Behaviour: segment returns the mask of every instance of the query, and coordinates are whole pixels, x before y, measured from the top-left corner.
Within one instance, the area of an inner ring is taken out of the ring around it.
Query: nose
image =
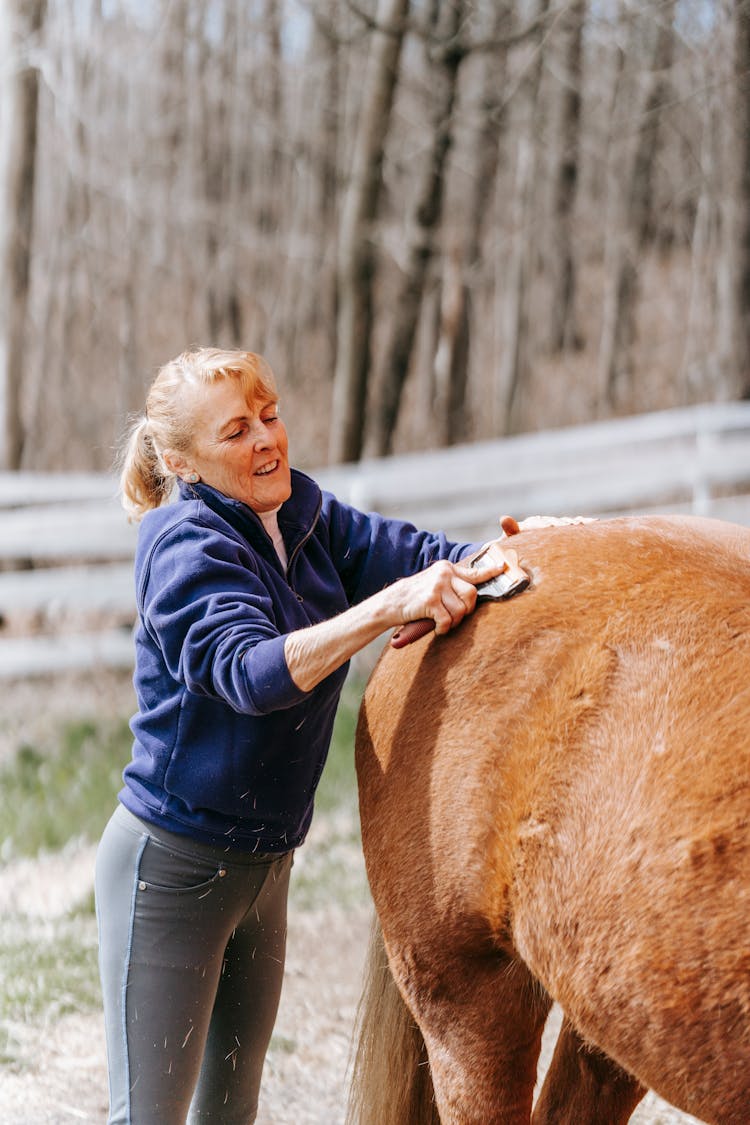
[[[258,419],[255,423],[253,429],[253,440],[254,446],[257,450],[261,450],[269,448],[273,445],[273,440],[270,429],[264,421]]]

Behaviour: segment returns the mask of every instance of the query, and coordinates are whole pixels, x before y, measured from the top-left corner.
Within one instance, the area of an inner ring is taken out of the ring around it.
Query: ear
[[[183,455],[173,450],[166,450],[163,455],[164,462],[169,471],[177,476],[184,478],[190,471],[189,464]]]

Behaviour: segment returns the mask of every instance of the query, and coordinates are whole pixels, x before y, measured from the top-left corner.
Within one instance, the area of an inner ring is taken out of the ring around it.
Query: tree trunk
[[[453,45],[442,51],[430,68],[431,88],[430,139],[423,158],[411,214],[407,218],[406,262],[394,301],[391,331],[385,348],[379,400],[374,416],[371,452],[378,457],[391,453],[403,390],[409,372],[428,270],[435,251],[442,216],[447,158],[452,143],[453,113],[459,68],[463,55],[455,41],[464,19],[464,0],[447,0],[445,27],[438,20],[438,34]]]
[[[158,69],[156,88],[160,97],[160,109],[164,127],[162,143],[164,174],[159,185],[162,191],[161,210],[166,217],[170,214],[171,202],[175,189],[181,183],[185,144],[183,107],[190,95],[185,70],[189,36],[188,27],[189,5],[168,0],[161,0],[161,30],[157,53]],[[182,254],[173,233],[173,225],[165,221],[157,232],[157,264],[167,266]]]
[[[91,275],[85,233],[91,217],[90,164],[90,138],[84,123],[92,110],[91,87],[97,66],[96,43],[102,21],[98,0],[91,0],[85,5],[79,0],[58,0],[56,8],[47,13],[46,38],[62,48],[68,59],[67,86],[55,109],[61,117],[67,112],[67,130],[71,139],[65,162],[56,172],[60,197],[59,220],[45,266],[41,351],[42,361],[26,377],[26,413],[28,432],[45,435],[45,454],[51,463],[61,468],[78,467],[81,450],[86,450],[97,427],[97,409],[90,393],[90,377],[75,360],[76,336],[82,322],[89,327],[89,310],[98,297]],[[85,33],[76,26],[76,18],[86,11]],[[63,65],[58,72],[62,78],[66,73]],[[118,430],[124,420],[118,416]],[[58,379],[49,379],[54,370]]]
[[[437,345],[434,355],[433,369],[435,393],[433,410],[437,426],[437,440],[440,445],[455,444],[465,436],[466,416],[466,401],[470,352],[471,293],[457,249],[443,256],[440,290]]]
[[[236,168],[237,147],[234,143],[235,112],[240,112],[235,92],[239,86],[237,47],[241,9],[231,2],[224,2],[222,40],[217,44],[203,27],[204,39],[201,46],[208,68],[213,71],[214,80],[211,98],[208,85],[205,96],[208,104],[203,130],[205,194],[209,204],[206,239],[207,273],[205,282],[209,339],[216,345],[238,346],[243,338],[242,305],[237,283],[236,246],[233,236],[234,223],[239,221],[238,192]],[[270,186],[263,182],[263,204],[273,196]],[[266,220],[262,209],[258,225],[263,229]],[[269,34],[273,43],[274,26],[273,22]]]
[[[2,396],[3,440],[2,461],[7,470],[21,467],[24,439],[22,409],[27,313],[29,298],[37,144],[38,72],[29,56],[32,40],[40,34],[46,12],[46,0],[6,0],[5,12],[0,21],[5,34],[5,42],[2,47],[3,71],[7,76],[2,99],[2,150],[0,156],[0,247],[0,392]]]
[[[139,277],[142,270],[142,246],[138,202],[140,190],[139,175],[140,146],[138,140],[139,112],[137,82],[125,77],[126,114],[128,123],[127,136],[129,140],[123,190],[123,239],[124,247],[119,316],[118,383],[115,407],[117,417],[124,420],[132,410],[135,390],[134,377],[140,369]]]
[[[399,64],[409,0],[381,0],[378,10],[378,28],[373,35],[350,181],[344,202],[340,233],[337,274],[338,287],[337,352],[334,378],[329,457],[332,462],[357,461],[362,454],[367,381],[370,372],[373,288],[375,268],[374,223],[381,191],[383,154],[398,77]]]
[[[548,347],[553,352],[560,352],[576,346],[575,297],[576,287],[573,222],[573,215],[577,192],[581,118],[582,64],[582,44],[587,0],[573,0],[564,20],[564,49],[562,53],[560,122],[558,159],[553,174],[552,228],[549,243],[552,253],[548,255],[552,276]]]
[[[690,240],[690,287],[687,305],[687,322],[680,370],[681,402],[690,403],[709,397],[711,383],[715,383],[715,373],[711,353],[718,343],[717,351],[721,357],[722,333],[714,331],[713,324],[717,309],[717,282],[715,266],[719,243],[721,203],[724,185],[721,169],[721,122],[725,114],[722,94],[724,87],[708,69],[701,74],[704,89],[710,91],[700,106],[702,115],[700,145],[697,154],[700,172],[700,186]]]
[[[318,298],[315,305],[325,344],[323,363],[326,370],[335,371],[336,349],[337,296],[336,271],[338,228],[340,127],[340,106],[343,96],[343,64],[341,48],[334,36],[317,33],[317,47],[314,56],[321,71],[318,102],[319,107],[316,132],[320,137],[320,148],[313,184],[315,202],[313,218],[317,232],[318,249],[317,254],[320,265]],[[329,0],[325,8],[331,22],[334,26],[339,9],[338,0]],[[312,297],[314,287],[310,287]]]
[[[528,341],[527,320],[527,294],[533,246],[532,221],[537,159],[537,141],[540,131],[540,113],[539,92],[542,68],[541,22],[549,7],[550,0],[539,0],[533,16],[539,21],[540,30],[531,41],[532,59],[528,64],[524,80],[518,94],[519,106],[519,120],[516,155],[516,168],[511,209],[512,230],[509,249],[502,271],[506,280],[502,340],[502,353],[499,364],[494,408],[496,429],[506,433],[512,430],[518,407],[519,391],[525,377],[527,364],[525,353]]]
[[[272,234],[279,229],[284,211],[282,157],[282,146],[284,134],[283,119],[283,100],[281,80],[282,68],[282,33],[281,29],[282,7],[278,0],[265,0],[262,18],[265,44],[267,49],[263,67],[263,89],[260,107],[267,114],[270,124],[269,151],[265,159],[262,178],[264,189],[259,224],[261,230]]]
[[[736,106],[735,121],[737,156],[739,164],[738,187],[738,200],[735,213],[737,225],[734,241],[737,257],[736,279],[734,289],[735,321],[735,374],[729,386],[737,388],[742,399],[750,399],[750,97],[750,4],[745,0],[737,0],[735,11],[735,40],[734,61]]]
[[[674,43],[673,18],[675,0],[670,0],[659,11],[650,66],[641,95],[636,118],[641,124],[634,146],[627,155],[624,165],[610,180],[610,187],[616,194],[616,204],[612,211],[612,221],[607,233],[609,248],[602,333],[599,354],[599,409],[605,413],[615,407],[624,390],[631,390],[631,350],[635,335],[635,315],[639,290],[638,261],[649,242],[652,231],[651,193],[654,164],[658,148],[660,110],[665,101]],[[631,28],[631,57],[637,58],[639,28],[636,20]]]
[[[338,15],[338,0],[329,0],[321,7],[329,25],[324,29],[316,25],[312,34],[309,65],[313,77],[310,81],[310,99],[317,106],[316,117],[313,122],[314,136],[318,138],[312,176],[313,176],[314,216],[318,221],[321,232],[329,232],[334,224],[338,189],[339,119],[342,96],[341,46],[331,29],[336,26]]]
[[[508,32],[512,16],[510,4],[506,1],[493,5],[492,19],[487,30],[488,37],[501,43],[496,49],[484,51],[481,61],[475,122],[468,153],[470,188],[463,229],[443,258],[437,337],[434,352],[434,411],[437,441],[447,445],[463,440],[467,433],[467,398],[471,352],[472,294],[478,280],[483,258],[488,213],[494,194],[499,158],[500,141],[505,127],[505,80],[507,65],[507,49],[502,43],[503,35]]]

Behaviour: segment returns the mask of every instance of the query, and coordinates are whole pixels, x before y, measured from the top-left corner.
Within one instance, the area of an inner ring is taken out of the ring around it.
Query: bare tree
[[[33,55],[46,13],[46,0],[7,0],[0,21],[0,32],[3,36],[1,57],[6,80],[1,102],[3,115],[0,160],[0,344],[0,389],[4,426],[3,462],[6,468],[17,469],[21,464],[24,441],[24,429],[21,413],[22,391],[25,368],[25,337],[29,296],[37,154],[37,117],[39,82],[38,70]]]
[[[515,177],[510,211],[512,226],[507,257],[503,271],[506,277],[502,347],[494,398],[495,424],[500,431],[512,430],[521,385],[528,366],[528,291],[532,259],[534,190],[537,166],[541,108],[539,94],[543,64],[542,35],[543,19],[549,8],[549,0],[537,0],[534,13],[538,29],[525,46],[529,58],[525,63],[517,97],[517,123],[514,138],[516,149]]]
[[[651,27],[634,18],[631,23],[629,56],[634,60],[640,57],[644,32],[651,41],[649,64],[635,91],[629,90],[627,117],[636,124],[634,143],[623,145],[622,159],[613,164],[610,187],[614,200],[608,232],[608,257],[599,359],[599,394],[600,410],[613,409],[618,397],[631,382],[631,348],[635,335],[635,316],[638,293],[638,262],[652,235],[652,185],[659,135],[660,111],[666,99],[674,44],[674,0],[667,0],[658,10]]]
[[[736,248],[737,264],[731,299],[734,305],[734,359],[736,375],[729,385],[745,399],[750,398],[750,3],[746,0],[734,0],[734,70],[736,107],[734,135],[738,165],[738,193],[734,216],[736,224],[733,241]]]
[[[265,49],[262,57],[257,59],[256,73],[252,76],[253,104],[262,112],[267,139],[268,154],[261,168],[254,169],[254,177],[264,185],[259,200],[260,206],[258,218],[261,229],[272,232],[277,229],[284,213],[283,182],[283,141],[284,135],[282,37],[283,3],[278,0],[263,0],[261,35]],[[227,47],[236,52],[237,35],[228,27]],[[234,24],[238,17],[237,11],[231,13],[228,5],[227,16]]]
[[[550,235],[546,257],[551,273],[551,288],[548,347],[556,353],[574,346],[577,336],[575,317],[575,291],[576,287],[573,218],[577,192],[581,120],[582,64],[582,44],[587,4],[586,0],[572,0],[562,20],[562,50],[560,54],[559,80],[560,92],[555,165],[552,170],[552,186],[553,196]]]
[[[724,345],[732,340],[732,328],[727,331],[723,314],[716,317],[722,263],[734,258],[734,240],[727,240],[726,254],[720,254],[722,197],[726,193],[736,197],[725,173],[726,157],[722,152],[723,140],[722,120],[725,116],[725,91],[732,84],[717,72],[727,66],[724,56],[730,55],[722,36],[715,37],[713,53],[695,54],[695,76],[692,80],[708,93],[697,105],[694,145],[690,148],[692,176],[697,180],[697,190],[693,199],[694,211],[689,240],[690,272],[686,330],[680,364],[680,383],[682,402],[697,401],[709,392],[718,366],[723,381],[729,368],[734,366],[735,358],[732,347],[725,350]],[[732,303],[730,283],[727,287],[728,308]]]
[[[238,344],[242,337],[242,313],[238,290],[238,276],[234,261],[236,244],[232,228],[238,218],[233,190],[236,151],[232,143],[233,112],[240,86],[237,68],[238,11],[234,3],[223,4],[222,40],[217,44],[214,30],[208,21],[204,22],[201,48],[205,67],[214,80],[204,91],[204,119],[201,135],[203,147],[204,191],[211,205],[211,212],[206,223],[207,274],[205,280],[209,336],[212,341]],[[261,230],[274,220],[262,210],[258,216],[258,224]],[[263,191],[264,202],[276,197]],[[272,42],[276,24],[271,25]],[[262,164],[258,170],[262,174]]]
[[[448,154],[453,140],[453,113],[459,69],[466,52],[460,41],[459,34],[465,15],[463,0],[444,0],[433,5],[431,27],[426,28],[428,37],[435,35],[440,46],[427,48],[431,56],[430,75],[430,116],[428,140],[424,146],[411,210],[406,219],[404,261],[394,303],[389,336],[383,353],[382,376],[379,382],[380,396],[374,408],[371,451],[378,456],[391,452],[403,389],[409,372],[428,269],[436,250],[442,216]]]
[[[512,25],[512,6],[507,1],[490,4],[488,27],[481,30],[488,46],[479,52],[476,102],[471,114],[473,124],[467,146],[469,189],[462,224],[443,253],[433,370],[434,378],[434,412],[437,439],[442,444],[452,444],[466,437],[468,432],[467,392],[470,377],[472,325],[474,307],[473,294],[478,287],[488,233],[490,205],[494,197],[501,141],[506,122],[506,100],[507,46]]]
[[[319,249],[316,260],[320,263],[319,292],[317,306],[325,342],[324,362],[327,369],[334,371],[336,352],[336,264],[338,239],[337,220],[340,166],[339,148],[343,131],[339,108],[343,94],[342,61],[342,49],[336,36],[317,29],[313,39],[313,55],[321,71],[319,87],[317,133],[320,140],[313,182],[314,208],[314,228],[317,233]],[[326,9],[330,22],[335,26],[339,0],[328,0]]]
[[[334,375],[329,457],[332,462],[358,460],[363,448],[366,392],[371,360],[372,307],[375,264],[375,225],[382,182],[382,162],[397,80],[409,0],[381,0],[378,10],[378,25],[373,34],[349,184],[344,201],[340,227],[338,265],[337,357]]]
[[[339,0],[326,0],[325,4],[317,6],[325,15],[325,24],[320,20],[314,23],[309,52],[309,60],[312,76],[309,81],[311,98],[316,106],[318,115],[316,136],[317,142],[313,164],[313,183],[314,207],[321,230],[330,230],[334,225],[338,189],[340,136],[342,131],[340,120],[340,104],[343,93],[341,72],[343,47],[335,30],[341,18],[338,14]]]

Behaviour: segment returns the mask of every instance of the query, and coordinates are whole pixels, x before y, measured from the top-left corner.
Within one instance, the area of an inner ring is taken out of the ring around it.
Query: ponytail
[[[168,500],[173,488],[175,478],[166,467],[153,442],[149,429],[148,419],[143,415],[132,425],[124,446],[121,460],[120,487],[121,501],[131,521],[139,521],[146,512],[161,505]]]

